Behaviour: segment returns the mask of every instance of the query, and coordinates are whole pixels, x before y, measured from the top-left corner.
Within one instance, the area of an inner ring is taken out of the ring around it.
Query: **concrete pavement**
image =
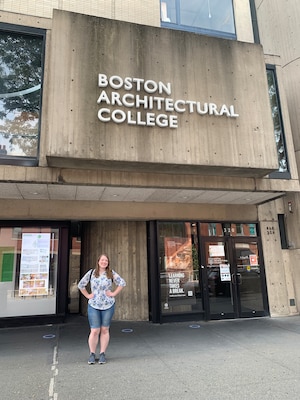
[[[111,341],[107,353],[108,362],[104,365],[87,365],[88,354],[87,339],[89,330],[86,318],[81,316],[70,316],[66,323],[57,325],[0,329],[0,395],[2,400],[85,400],[89,399],[140,400],[156,399],[175,400],[203,399],[208,400],[233,400],[295,399],[300,397],[300,316],[281,318],[263,318],[202,322],[187,322],[158,325],[147,322],[123,322],[113,321],[111,329]]]

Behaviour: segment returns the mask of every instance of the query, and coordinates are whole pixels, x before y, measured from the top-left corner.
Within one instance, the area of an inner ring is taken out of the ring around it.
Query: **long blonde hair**
[[[110,263],[110,260],[107,254],[103,253],[101,254],[100,254],[97,260],[97,262],[95,270],[95,277],[97,277],[98,278],[100,274],[99,271],[100,270],[99,261],[103,255],[104,256],[107,258],[108,262],[108,264],[106,268],[106,272],[108,279],[113,279],[113,275],[112,271],[109,267]]]

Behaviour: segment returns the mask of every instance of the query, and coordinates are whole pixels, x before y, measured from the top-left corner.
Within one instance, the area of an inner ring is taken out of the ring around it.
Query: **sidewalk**
[[[46,326],[0,329],[0,373],[1,385],[0,394],[2,400],[99,400],[103,399],[126,400],[146,400],[150,399],[179,400],[203,399],[208,400],[233,400],[295,399],[299,397],[300,389],[300,317],[272,318],[262,318],[239,320],[173,323],[158,325],[147,322],[113,322],[111,329],[111,341],[107,353],[108,362],[104,365],[87,365],[88,354],[87,339],[89,330],[86,318],[81,316],[72,316],[65,324]]]

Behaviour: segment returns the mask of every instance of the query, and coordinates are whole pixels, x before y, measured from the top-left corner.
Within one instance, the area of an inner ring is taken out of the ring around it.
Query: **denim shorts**
[[[88,304],[88,319],[90,326],[90,328],[99,328],[103,326],[104,327],[110,327],[111,322],[114,312],[115,308],[115,304],[111,307],[109,309],[103,310],[99,310],[92,307]]]

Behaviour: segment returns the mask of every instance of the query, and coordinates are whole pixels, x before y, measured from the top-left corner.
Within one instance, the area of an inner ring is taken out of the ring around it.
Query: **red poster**
[[[253,254],[251,254],[249,255],[250,265],[253,266],[257,266],[258,264],[257,259],[257,255]]]

